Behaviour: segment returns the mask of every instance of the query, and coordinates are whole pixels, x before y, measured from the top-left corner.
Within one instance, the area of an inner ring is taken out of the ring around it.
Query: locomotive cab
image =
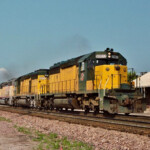
[[[146,104],[145,100],[141,94],[141,93],[132,88],[128,83],[127,78],[127,63],[125,58],[118,53],[114,53],[111,51],[107,51],[106,58],[105,60],[106,64],[98,65],[96,65],[95,70],[96,79],[96,83],[99,82],[98,87],[98,92],[100,99],[100,109],[104,111],[106,111],[110,113],[123,113],[127,114],[132,113],[138,113],[143,112],[146,108]]]
[[[111,113],[127,113],[125,114],[131,113],[142,112],[144,111],[146,106],[145,101],[145,100],[140,93],[130,87],[127,80],[127,62],[125,58],[119,53],[115,52],[114,53],[112,49],[106,49],[105,51],[101,52],[96,52],[89,54],[85,56],[81,59],[79,61],[79,92],[83,92],[87,95],[89,96],[89,99],[91,99],[90,97],[94,97],[92,100],[83,100],[83,103],[85,106],[90,108],[91,105],[94,105],[95,108],[98,104],[100,110]]]

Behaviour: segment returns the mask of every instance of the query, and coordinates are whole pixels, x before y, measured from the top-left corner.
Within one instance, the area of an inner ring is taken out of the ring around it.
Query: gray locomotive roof
[[[82,62],[84,61],[93,55],[93,57],[96,53],[99,54],[107,54],[108,52],[112,52],[113,54],[117,54],[118,55],[120,60],[122,60],[126,61],[126,60],[120,53],[116,52],[110,51],[111,50],[107,48],[106,50],[102,51],[95,51],[81,56],[74,58],[64,61],[59,62],[54,64],[54,65],[50,67],[50,70],[57,68],[63,68],[68,67],[73,65],[77,65]]]
[[[64,68],[69,66],[76,65],[78,64],[78,60],[84,56],[80,56],[75,58],[74,58],[64,61],[59,62],[54,64],[54,65],[50,67],[50,70],[56,68]]]
[[[48,73],[49,69],[40,69],[35,71],[22,76],[18,77],[16,80],[24,78],[23,79],[25,78],[29,78],[33,76],[39,75],[43,75]]]
[[[83,62],[84,61],[94,53],[94,52],[87,54],[80,58],[78,62],[79,63]]]
[[[12,78],[14,79],[11,79],[7,81],[0,84],[0,88],[4,87],[2,86],[12,85],[13,83],[16,79],[17,78]]]

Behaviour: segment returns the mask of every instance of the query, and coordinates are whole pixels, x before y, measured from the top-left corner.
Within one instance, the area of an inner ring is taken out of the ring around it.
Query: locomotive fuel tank
[[[0,98],[0,104],[5,105],[9,104],[8,103],[8,99],[2,98]]]
[[[13,101],[13,105],[16,106],[23,106],[26,107],[24,106],[29,107],[30,105],[30,101],[27,99],[14,99]]]
[[[62,99],[54,99],[54,107],[63,108],[68,108],[75,109],[79,108],[79,106],[76,99],[74,98],[66,98]]]

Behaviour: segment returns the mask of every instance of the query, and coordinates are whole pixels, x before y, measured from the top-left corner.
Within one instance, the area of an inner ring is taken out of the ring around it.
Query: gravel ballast
[[[120,131],[107,130],[105,129],[92,127],[74,124],[70,124],[68,123],[55,120],[51,120],[35,117],[24,115],[19,115],[19,114],[2,111],[0,111],[0,116],[11,120],[13,124],[20,126],[22,126],[28,128],[33,128],[47,134],[48,133],[56,133],[60,136],[66,136],[71,139],[74,140],[78,140],[93,145],[95,150],[101,150],[99,149],[108,150],[149,150],[150,148],[150,138],[148,137],[134,134],[119,132]],[[7,134],[9,131],[9,127],[7,130],[3,129],[4,134]]]
[[[32,141],[31,138],[17,131],[14,127],[12,123],[4,121],[0,121],[0,150],[31,150],[35,147],[37,143]]]

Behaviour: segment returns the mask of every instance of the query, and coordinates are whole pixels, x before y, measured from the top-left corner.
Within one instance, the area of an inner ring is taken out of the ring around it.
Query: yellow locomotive
[[[146,102],[142,95],[138,91],[134,89],[128,84],[127,77],[127,62],[125,58],[119,53],[115,52],[111,49],[107,49],[103,51],[94,52],[71,59],[57,63],[50,67],[50,69],[41,69],[26,75],[20,77],[16,80],[15,89],[15,95],[13,98],[13,105],[25,105],[31,107],[43,108],[50,109],[64,109],[83,109],[87,112],[91,110],[97,113],[101,110],[106,112],[113,113],[132,113],[143,112],[146,108]]]
[[[0,85],[0,104],[7,104],[12,105],[12,100],[15,93],[14,94],[15,88],[14,84],[15,86],[15,79],[11,79],[13,80],[10,80],[1,84]]]

